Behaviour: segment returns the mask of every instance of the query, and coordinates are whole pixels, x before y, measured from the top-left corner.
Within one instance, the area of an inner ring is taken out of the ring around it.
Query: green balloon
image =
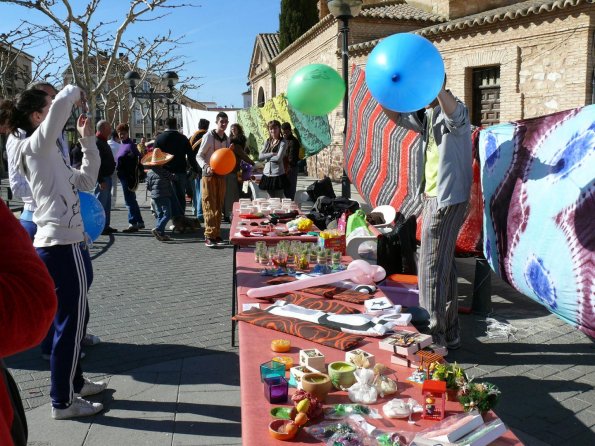
[[[308,115],[321,116],[326,115],[339,105],[345,94],[345,86],[344,81],[338,73],[332,68],[323,64],[312,64],[301,68],[293,75],[289,82],[287,90],[287,98],[292,107],[301,112]]]

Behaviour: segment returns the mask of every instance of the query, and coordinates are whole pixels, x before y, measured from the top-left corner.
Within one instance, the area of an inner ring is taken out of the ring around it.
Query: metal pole
[[[153,95],[154,90],[152,87],[150,90],[151,115],[151,128],[152,130],[151,137],[154,137],[155,133],[155,119],[154,100],[154,93]]]
[[[349,94],[348,71],[348,60],[349,56],[348,51],[348,28],[349,16],[340,17],[342,24],[341,30],[342,36],[342,68],[345,87],[345,94],[343,100],[343,115],[344,119],[343,140],[343,151],[345,155],[345,148],[347,141],[347,128],[348,110]],[[351,187],[349,178],[345,169],[345,159],[344,161],[343,173],[341,179],[342,197],[349,199],[351,196]]]

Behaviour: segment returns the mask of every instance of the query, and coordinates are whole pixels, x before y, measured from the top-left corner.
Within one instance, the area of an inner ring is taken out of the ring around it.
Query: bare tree
[[[69,65],[72,81],[87,92],[90,110],[95,110],[97,99],[103,92],[105,86],[118,60],[119,52],[125,32],[130,25],[136,22],[145,22],[157,20],[165,17],[167,13],[155,14],[155,11],[185,7],[193,5],[181,3],[175,0],[129,0],[127,13],[119,14],[114,12],[113,16],[123,17],[113,33],[109,28],[116,23],[94,22],[94,16],[102,0],[89,0],[80,13],[74,11],[71,0],[0,0],[0,3],[10,3],[41,12],[54,23],[54,28],[48,29],[48,33],[53,33],[53,37],[60,40],[65,49]]]
[[[0,97],[9,98],[32,81],[44,80],[53,83],[57,80],[60,69],[56,64],[58,59],[53,41],[49,40],[47,32],[37,27],[30,27],[26,22],[22,22],[14,29],[0,34]],[[39,41],[46,44],[43,55],[38,57],[31,56],[26,50],[30,50],[40,45]]]

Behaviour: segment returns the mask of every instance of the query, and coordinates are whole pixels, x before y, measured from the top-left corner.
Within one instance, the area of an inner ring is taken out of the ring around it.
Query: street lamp
[[[169,116],[169,99],[174,97],[173,94],[173,90],[179,79],[177,73],[168,70],[161,78],[161,83],[170,90],[167,92],[156,92],[153,86],[149,87],[149,92],[136,92],[135,90],[137,82],[141,80],[141,76],[135,71],[130,71],[125,74],[124,78],[129,84],[131,96],[135,98],[149,99],[151,106],[151,121],[152,137],[155,133],[155,114],[154,103],[155,99],[166,98],[168,107],[168,118]]]
[[[327,2],[330,13],[337,19],[342,20],[342,25],[340,30],[342,34],[342,68],[346,91],[343,101],[344,128],[343,133],[344,150],[346,143],[346,139],[348,112],[349,91],[348,74],[348,61],[349,57],[348,48],[348,36],[349,28],[348,23],[350,18],[355,17],[360,13],[363,2],[363,0],[330,0]],[[342,188],[342,196],[345,198],[351,198],[350,181],[344,166],[341,180]]]

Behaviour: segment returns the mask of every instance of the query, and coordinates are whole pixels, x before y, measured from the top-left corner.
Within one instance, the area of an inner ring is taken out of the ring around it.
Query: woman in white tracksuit
[[[73,105],[79,105],[83,100],[83,93],[77,86],[68,85],[52,100],[46,92],[38,90],[26,90],[13,101],[5,101],[0,104],[0,124],[6,125],[11,133],[7,142],[16,155],[18,169],[26,178],[37,206],[32,219],[38,226],[33,245],[46,265],[54,281],[58,298],[58,308],[54,321],[55,332],[50,360],[51,380],[52,418],[61,419],[95,414],[104,408],[100,403],[93,403],[81,398],[104,391],[106,383],[94,383],[84,378],[79,362],[81,340],[84,334],[88,317],[87,293],[93,277],[91,262],[84,236],[78,190],[90,190],[95,186],[100,162],[94,134],[89,121],[82,115],[77,121],[83,155],[81,169],[74,169],[65,162],[56,144],[58,138],[71,112]]]

